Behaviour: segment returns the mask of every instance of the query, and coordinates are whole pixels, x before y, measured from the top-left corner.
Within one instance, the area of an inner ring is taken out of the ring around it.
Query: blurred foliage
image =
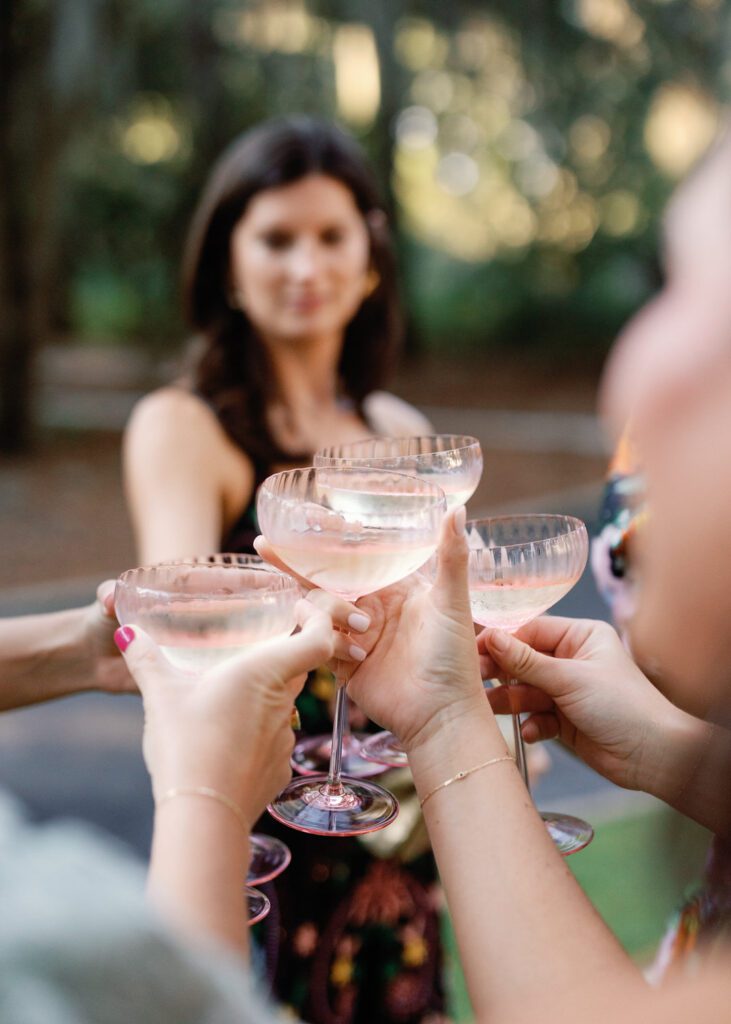
[[[440,3],[433,0],[106,0],[25,0],[27,10],[53,12],[53,24],[36,56],[53,92],[86,94],[85,104],[69,114],[57,169],[59,188],[52,321],[55,331],[91,339],[132,339],[157,352],[179,346],[184,333],[177,302],[179,258],[187,221],[210,164],[233,136],[263,117],[296,109],[337,117],[357,134],[373,158],[398,221],[405,292],[418,345],[512,350],[597,359],[621,323],[657,284],[660,273],[655,254],[658,216],[669,191],[709,141],[731,81],[731,14],[727,0],[548,0]]]

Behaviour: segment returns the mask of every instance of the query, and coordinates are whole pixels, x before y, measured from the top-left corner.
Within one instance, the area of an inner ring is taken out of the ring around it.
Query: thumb
[[[225,663],[215,674],[220,678],[237,679],[250,672],[253,666],[265,666],[267,679],[273,684],[278,679],[283,685],[294,679],[295,695],[301,688],[301,676],[330,659],[333,651],[333,627],[329,616],[306,601],[301,599],[297,605],[297,615],[300,631],[292,635],[275,638],[257,644],[255,650],[249,650]]]
[[[434,586],[434,597],[444,611],[456,610],[461,614],[471,614],[469,603],[468,576],[468,562],[469,554],[465,532],[466,509],[462,506],[445,516],[442,525],[440,541],[437,553],[438,562]]]
[[[109,579],[101,583],[98,587],[96,593],[96,599],[105,616],[111,620],[116,621],[114,602],[114,597],[116,581]]]
[[[124,659],[130,672],[143,696],[159,677],[175,675],[175,671],[154,642],[144,630],[137,626],[127,625],[115,630],[114,640]]]
[[[334,639],[332,622],[329,615],[305,600],[300,600],[297,605],[297,618],[300,629],[297,633],[277,642],[273,642],[269,657],[269,668],[284,681],[307,672],[326,662],[332,657]]]
[[[487,629],[482,636],[489,653],[503,675],[533,685],[552,696],[557,696],[561,688],[562,660],[540,653],[513,635],[498,629]]]

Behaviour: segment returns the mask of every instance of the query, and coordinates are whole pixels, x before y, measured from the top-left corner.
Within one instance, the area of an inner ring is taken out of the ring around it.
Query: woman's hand
[[[293,702],[303,685],[308,671],[332,657],[333,631],[329,617],[303,600],[298,605],[299,632],[292,636],[257,644],[255,648],[197,677],[173,668],[147,634],[134,625],[118,631],[115,635],[128,667],[142,693],[145,710],[143,751],[156,796],[172,788],[207,786],[230,796],[239,806],[251,824],[290,779],[289,760],[295,740],[290,723]]]
[[[657,767],[663,763],[662,748],[670,731],[669,724],[676,710],[651,684],[627,653],[614,629],[605,622],[542,616],[512,635],[496,630],[487,629],[477,637],[483,678],[517,678],[520,684],[509,689],[498,687],[487,692],[494,712],[506,714],[515,709],[531,714],[521,729],[526,743],[558,737],[590,766],[615,783],[626,788],[652,791]]]
[[[83,641],[90,667],[88,682],[90,687],[111,693],[138,693],[138,688],[118,650],[114,642],[114,634],[118,626],[114,608],[114,597],[115,581],[107,580],[97,587],[96,602],[83,611]]]
[[[349,677],[348,692],[370,718],[396,734],[408,752],[428,738],[446,720],[486,709],[467,589],[467,546],[464,531],[464,509],[445,517],[438,554],[438,573],[433,587],[418,574],[359,600],[357,607],[320,590],[312,590],[307,600],[328,611],[338,627],[355,635],[339,637],[335,653]],[[256,549],[268,560],[277,562],[269,548],[260,538]]]

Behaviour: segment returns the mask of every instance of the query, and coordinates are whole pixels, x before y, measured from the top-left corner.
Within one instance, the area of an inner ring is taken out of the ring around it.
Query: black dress
[[[441,895],[432,854],[428,849],[404,864],[401,856],[375,857],[359,839],[312,836],[288,828],[264,814],[255,830],[279,837],[292,850],[292,861],[286,871],[265,888],[272,901],[272,914],[255,928],[266,951],[268,969],[276,998],[312,1024],[435,1024],[444,1018],[439,908]],[[328,733],[332,727],[328,707],[335,690],[331,674],[324,668],[312,673],[297,703],[305,735]],[[254,537],[259,534],[253,502],[225,537],[221,551],[252,553]],[[268,474],[256,471],[256,488]]]

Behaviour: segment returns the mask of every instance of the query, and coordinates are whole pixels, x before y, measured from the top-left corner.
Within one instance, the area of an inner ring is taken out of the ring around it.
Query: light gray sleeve
[[[248,974],[227,950],[209,945],[192,948],[177,940],[153,912],[144,897],[145,869],[124,846],[81,822],[56,822],[38,827],[25,821],[13,801],[0,795],[0,1021],[4,1024],[257,1024],[275,1024],[280,1015],[262,1000]]]

